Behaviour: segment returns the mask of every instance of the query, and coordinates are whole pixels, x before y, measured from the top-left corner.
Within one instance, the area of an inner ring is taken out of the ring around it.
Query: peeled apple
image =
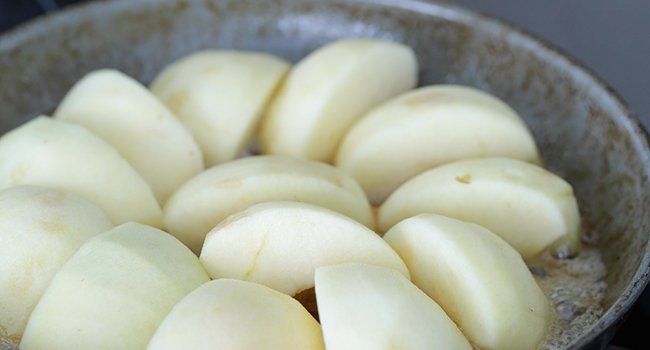
[[[342,138],[352,125],[369,110],[378,104],[415,86],[417,81],[417,61],[412,49],[401,44],[381,40],[363,39],[346,39],[333,42],[314,51],[294,66],[271,105],[262,125],[260,140],[263,153],[281,154],[321,161],[333,161],[336,151]]]
[[[481,226],[434,214],[422,214],[399,223],[386,234],[384,239],[403,258],[411,273],[413,282],[439,304],[470,340],[481,349],[492,350],[502,349],[507,350],[536,349],[547,333],[553,314],[549,301],[539,287],[519,254],[501,238]]]
[[[107,216],[95,205],[73,194],[36,186],[18,186],[0,191],[0,338],[5,337],[15,340],[20,339],[30,314],[55,274],[86,240],[113,227]]]
[[[81,126],[58,120],[41,116],[7,133],[0,138],[0,189],[24,184],[44,186],[74,193],[98,205],[108,216],[115,225],[132,221],[160,227],[162,223],[162,211],[150,187],[131,165],[110,145]]]
[[[512,246],[526,259],[536,256],[546,250],[552,248],[562,252],[574,250],[579,246],[580,226],[580,216],[576,200],[571,185],[561,178],[538,166],[518,160],[502,158],[487,158],[472,160],[460,161],[432,169],[408,181],[397,189],[380,208],[378,215],[378,225],[383,233],[401,220],[423,213],[435,213],[478,224],[497,234]]]
[[[139,173],[151,187],[160,203],[164,203],[172,192],[184,182],[203,170],[203,162],[201,152],[191,134],[177,118],[154,96],[143,86],[133,79],[117,71],[105,69],[89,73],[73,86],[54,113],[54,118],[82,125],[113,146]]]
[[[289,200],[300,201],[322,206],[342,213],[370,228],[374,228],[374,217],[365,194],[355,180],[335,167],[321,163],[281,156],[254,156],[233,161],[207,170],[189,181],[176,191],[164,208],[164,216],[165,224],[169,231],[196,252],[200,252],[206,234],[215,226],[230,215],[241,211],[254,204],[268,201]]]
[[[484,157],[502,157],[513,158],[535,163],[541,163],[533,136],[517,113],[499,99],[474,88],[450,85],[438,85],[419,88],[394,98],[371,111],[356,124],[345,137],[337,154],[336,165],[354,177],[368,194],[373,204],[380,205],[392,191],[409,179],[429,169],[447,163],[464,159]]]
[[[289,68],[289,63],[279,58],[264,53],[223,50],[206,50],[186,56],[171,64],[160,73],[151,85],[151,91],[166,104],[191,131],[202,149],[206,164],[210,166],[234,159],[247,147],[270,100]]]
[[[147,350],[223,349],[238,350],[259,349],[324,350],[320,326],[317,321],[294,299],[286,295],[259,284],[231,279],[220,279],[206,283],[192,292],[179,302],[161,324],[148,345]]]
[[[177,302],[190,292],[210,279],[194,254],[171,235],[152,227],[135,223],[127,223],[99,235],[85,243],[55,276],[30,317],[21,344],[22,350],[41,349],[63,350],[102,349],[111,350],[144,349],[159,325]]]

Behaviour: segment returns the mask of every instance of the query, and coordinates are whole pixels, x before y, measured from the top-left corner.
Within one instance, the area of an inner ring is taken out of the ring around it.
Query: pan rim
[[[530,50],[545,56],[544,59],[556,66],[571,72],[580,78],[602,90],[602,94],[610,98],[614,109],[621,111],[611,117],[614,122],[625,128],[628,135],[632,140],[637,153],[641,155],[642,172],[646,179],[650,179],[650,134],[635,114],[629,108],[623,97],[593,70],[558,46],[539,36],[497,17],[459,6],[435,0],[333,0],[338,3],[359,4],[397,9],[445,19],[455,22],[459,22],[480,31],[493,30],[504,30],[521,43],[530,46]],[[94,1],[68,6],[61,10],[34,18],[7,31],[0,35],[0,52],[7,51],[19,46],[24,42],[53,26],[70,25],[75,19],[98,13],[119,12],[126,8],[131,9],[160,5],[161,1],[151,0],[143,0],[135,2],[128,0],[113,0],[111,1]],[[569,348],[581,348],[595,341],[597,337],[616,324],[627,312],[636,301],[650,280],[650,244],[646,244],[642,259],[630,281],[616,300],[594,325],[571,344]],[[170,2],[177,2],[181,0],[166,0]]]

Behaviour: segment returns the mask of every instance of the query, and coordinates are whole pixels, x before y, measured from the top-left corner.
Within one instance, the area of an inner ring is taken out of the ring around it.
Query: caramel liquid
[[[555,258],[549,253],[545,253],[536,261],[529,263],[529,267],[541,288],[553,303],[555,310],[555,316],[546,339],[540,348],[546,350],[565,349],[585,331],[598,321],[605,311],[602,305],[607,285],[604,279],[606,275],[606,268],[602,260],[600,252],[594,246],[584,246],[575,257],[564,259]]]

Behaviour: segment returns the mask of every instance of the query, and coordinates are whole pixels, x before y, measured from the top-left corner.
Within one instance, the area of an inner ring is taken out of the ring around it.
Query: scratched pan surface
[[[650,160],[647,134],[613,91],[579,64],[545,43],[499,21],[452,6],[406,0],[358,1],[328,1],[156,0],[132,1],[125,0],[88,4],[34,21],[0,38],[0,134],[41,113],[50,112],[70,86],[88,71],[104,67],[115,67],[147,83],[167,63],[190,52],[203,48],[216,47],[268,51],[294,61],[321,45],[337,38],[355,36],[385,38],[403,42],[414,48],[419,58],[421,84],[449,82],[475,86],[501,97],[520,113],[532,129],[549,168],[566,178],[575,188],[589,234],[586,239],[599,250],[607,271],[603,278],[602,315],[582,327],[570,337],[567,348],[602,348],[610,338],[617,323],[647,283],[650,258],[648,240],[650,229]]]

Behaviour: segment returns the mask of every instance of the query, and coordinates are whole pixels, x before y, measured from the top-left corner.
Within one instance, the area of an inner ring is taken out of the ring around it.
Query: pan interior
[[[245,1],[237,0],[189,0],[133,1],[123,0],[82,6],[18,29],[0,40],[0,132],[4,133],[38,114],[50,112],[75,81],[91,70],[108,67],[117,68],[147,84],[168,63],[191,52],[206,48],[225,48],[266,51],[294,61],[327,42],[344,37],[375,37],[399,41],[414,47],[420,64],[420,84],[453,83],[475,86],[499,97],[512,106],[531,127],[548,167],[569,181],[574,187],[584,220],[584,251],[572,259],[560,261],[549,256],[530,266],[541,284],[557,304],[558,320],[545,348],[567,348],[587,343],[619,317],[643,288],[648,266],[648,238],[650,199],[648,145],[644,134],[628,116],[626,109],[609,89],[576,64],[542,43],[500,22],[453,7],[412,1],[339,1],[315,2],[304,0]]]

